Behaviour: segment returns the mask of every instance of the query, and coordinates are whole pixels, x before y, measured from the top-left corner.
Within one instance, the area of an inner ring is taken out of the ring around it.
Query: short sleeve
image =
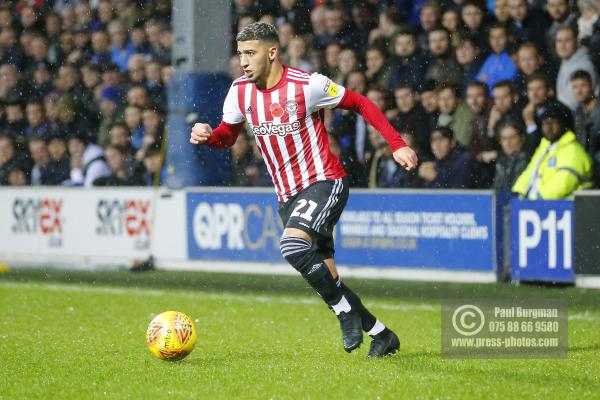
[[[329,109],[337,107],[343,97],[345,92],[345,88],[323,75],[314,72],[309,79],[310,104],[309,105],[310,110],[314,112],[319,109],[325,108],[329,108]]]
[[[229,124],[238,124],[244,121],[244,116],[241,112],[239,107],[238,98],[238,91],[240,87],[239,85],[232,85],[230,88],[223,105],[223,115],[222,120]]]

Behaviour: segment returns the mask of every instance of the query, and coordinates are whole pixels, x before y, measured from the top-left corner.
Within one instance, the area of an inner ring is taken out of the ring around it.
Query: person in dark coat
[[[525,137],[525,127],[520,123],[513,121],[507,121],[500,124],[498,129],[499,133],[499,139],[502,150],[495,164],[495,174],[493,188],[498,191],[503,191],[510,192],[514,184],[519,176],[526,167],[529,161],[529,155],[524,151]]]
[[[473,188],[475,185],[475,160],[472,155],[458,144],[454,137],[454,133],[450,128],[444,127],[439,127],[432,131],[430,138],[431,142],[431,149],[436,161],[423,162],[419,168],[418,173],[419,177],[425,181],[425,187],[445,189],[458,189]]]

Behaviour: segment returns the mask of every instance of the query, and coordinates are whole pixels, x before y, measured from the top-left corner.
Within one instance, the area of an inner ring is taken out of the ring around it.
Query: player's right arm
[[[222,120],[219,126],[213,130],[208,123],[196,123],[192,128],[190,135],[190,143],[195,144],[203,144],[219,148],[227,148],[233,146],[238,136],[242,129],[244,121],[244,116],[240,110],[237,100],[237,92],[241,86],[237,85],[232,85],[228,93],[223,106],[223,115]]]

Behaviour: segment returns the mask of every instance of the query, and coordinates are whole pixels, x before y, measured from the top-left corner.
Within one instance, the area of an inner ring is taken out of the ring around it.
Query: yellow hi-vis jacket
[[[552,143],[545,138],[542,139],[529,164],[518,178],[512,189],[523,197],[531,199],[562,199],[571,196],[574,191],[591,187],[592,161],[582,145],[577,142],[575,134],[571,131],[567,131],[557,142]]]

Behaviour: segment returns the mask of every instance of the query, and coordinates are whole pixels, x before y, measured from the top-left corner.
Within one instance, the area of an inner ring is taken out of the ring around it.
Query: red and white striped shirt
[[[311,74],[285,65],[282,78],[275,86],[267,90],[260,90],[244,76],[234,81],[225,100],[223,108],[223,122],[230,124],[238,124],[246,120],[255,137],[258,147],[273,181],[280,202],[284,202],[310,185],[318,181],[338,179],[346,175],[338,158],[331,153],[323,121],[323,108],[336,108],[344,96],[345,89],[321,74],[315,73]]]

